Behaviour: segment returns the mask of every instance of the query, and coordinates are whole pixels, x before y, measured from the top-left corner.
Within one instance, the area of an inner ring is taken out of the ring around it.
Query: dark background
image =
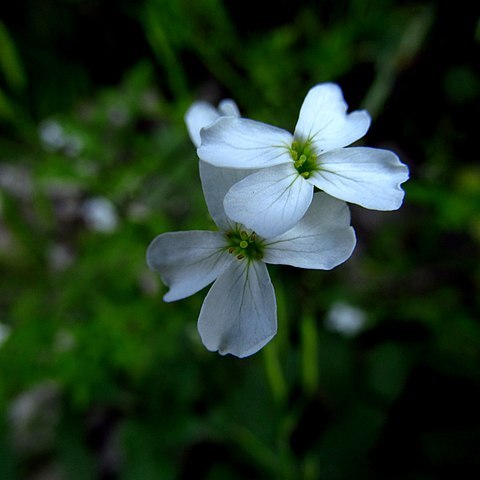
[[[0,6],[0,409],[0,477],[8,479],[286,479],[430,479],[473,478],[480,473],[480,327],[479,318],[480,168],[475,146],[478,137],[480,13],[473,2],[412,2],[388,0],[240,2],[215,0],[74,1],[27,0]],[[161,301],[165,288],[145,264],[145,250],[155,235],[168,231],[213,228],[202,198],[195,152],[182,121],[185,111],[195,99],[217,102],[227,96],[238,102],[242,115],[293,130],[303,98],[310,87],[325,80],[339,83],[351,110],[367,107],[374,120],[363,144],[394,150],[411,169],[404,204],[398,212],[374,212],[352,206],[352,221],[359,243],[350,261],[330,272],[269,267],[278,298],[279,334],[264,350],[245,360],[211,354],[200,344],[195,323],[205,292],[169,305]],[[338,305],[353,307],[363,322],[352,334],[328,322]]]

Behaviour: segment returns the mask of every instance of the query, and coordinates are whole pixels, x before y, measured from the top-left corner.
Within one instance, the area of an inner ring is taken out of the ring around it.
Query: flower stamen
[[[231,254],[235,255],[238,260],[242,260],[246,258],[249,260],[257,260],[263,258],[263,240],[258,239],[257,235],[253,232],[250,233],[244,230],[239,230],[237,229],[232,231],[226,232],[226,236],[228,243],[227,251]]]
[[[307,141],[303,142],[296,140],[291,143],[292,144],[289,150],[291,157],[294,163],[294,166],[300,175],[304,178],[309,178],[312,172],[318,170],[317,160],[317,156],[312,149],[311,142]]]

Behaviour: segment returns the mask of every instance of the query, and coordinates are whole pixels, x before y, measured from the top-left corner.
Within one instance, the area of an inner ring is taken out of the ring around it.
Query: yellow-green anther
[[[227,252],[234,255],[239,260],[246,258],[249,260],[263,258],[263,242],[257,238],[254,232],[250,232],[243,230],[236,229],[225,234],[228,241],[226,248]]]
[[[302,167],[307,160],[307,158],[305,154],[302,154],[299,159],[295,162],[294,161],[294,165],[297,169],[301,167]]]
[[[316,161],[317,157],[314,151],[310,140],[304,141],[306,142],[295,140],[292,144],[290,149],[290,154],[295,168],[298,172],[301,175],[305,178],[309,178],[312,172],[318,170],[317,162]]]

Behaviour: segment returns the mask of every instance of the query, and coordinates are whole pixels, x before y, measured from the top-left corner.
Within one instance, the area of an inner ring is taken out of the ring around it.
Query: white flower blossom
[[[163,299],[168,302],[188,297],[214,282],[203,303],[198,320],[198,328],[201,339],[208,350],[240,357],[246,357],[256,352],[272,339],[277,330],[276,305],[274,290],[265,263],[290,265],[303,268],[328,270],[340,264],[350,257],[356,242],[353,229],[350,225],[350,213],[346,204],[323,193],[317,193],[305,216],[290,230],[278,236],[263,237],[228,218],[223,208],[223,196],[241,177],[240,171],[218,168],[200,161],[200,174],[208,208],[220,231],[195,231],[166,233],[154,238],[147,251],[147,264],[159,273],[165,284],[170,287]]]
[[[366,147],[344,148],[364,136],[370,125],[371,120],[367,111],[357,111],[347,114],[347,106],[339,86],[331,82],[314,86],[308,93],[301,108],[294,135],[282,129],[252,120],[230,116],[219,117],[210,127],[201,129],[201,143],[197,153],[202,160],[215,166],[233,169],[260,169],[233,185],[228,191],[224,200],[225,211],[229,217],[266,237],[275,236],[293,227],[304,215],[312,201],[315,187],[336,198],[375,210],[394,210],[400,207],[404,196],[400,184],[408,179],[408,169],[392,151]]]

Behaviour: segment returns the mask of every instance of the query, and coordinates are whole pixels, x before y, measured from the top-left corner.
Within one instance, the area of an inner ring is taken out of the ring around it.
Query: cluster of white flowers
[[[198,150],[200,176],[208,210],[219,230],[165,233],[155,238],[147,250],[147,262],[170,288],[163,299],[168,302],[185,298],[214,282],[203,303],[198,322],[198,329],[204,345],[211,351],[245,357],[255,353],[271,340],[277,331],[276,304],[274,290],[265,264],[284,264],[302,268],[328,270],[346,261],[352,253],[356,242],[346,201],[376,210],[394,210],[400,208],[404,193],[399,185],[408,179],[408,169],[392,151],[363,147],[344,148],[364,136],[370,126],[370,117],[365,110],[349,113],[340,88],[331,82],[312,87],[304,100],[294,134],[281,129],[241,117],[233,100],[223,100],[217,109],[205,102],[195,102],[187,112],[185,118],[190,137]]]

